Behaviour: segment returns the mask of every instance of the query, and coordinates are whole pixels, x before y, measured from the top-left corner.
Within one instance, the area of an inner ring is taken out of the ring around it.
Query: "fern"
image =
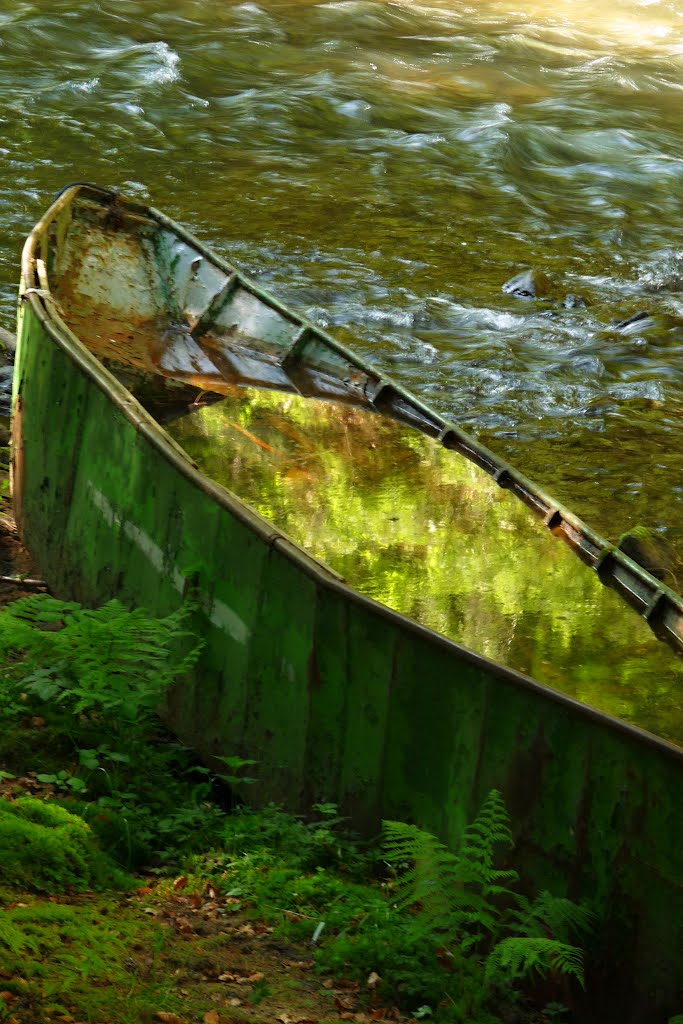
[[[553,896],[545,890],[531,902],[525,897],[519,894],[515,894],[516,907],[508,911],[507,920],[509,927],[521,935],[532,937],[548,937],[567,942],[571,934],[585,935],[591,931],[593,915],[589,908],[583,905],[579,905],[568,899]]]
[[[584,981],[582,949],[571,944],[571,935],[590,931],[592,915],[587,908],[544,891],[532,901],[509,888],[519,881],[516,871],[496,868],[496,854],[500,848],[513,846],[509,817],[499,791],[491,791],[474,822],[465,829],[459,848],[453,853],[433,836],[412,825],[384,821],[386,859],[399,870],[395,886],[398,907],[413,909],[416,936],[423,939],[430,934],[437,945],[446,946],[457,960],[478,950],[484,956],[478,1005],[483,1005],[487,986],[518,982],[534,975],[562,974],[576,978],[583,987]]]
[[[579,948],[553,939],[536,937],[508,937],[498,942],[486,959],[484,975],[486,981],[493,984],[514,982],[537,973],[541,978],[552,972],[575,977],[584,988],[583,951]]]
[[[433,836],[412,825],[389,821],[384,822],[386,858],[391,864],[404,867],[396,882],[398,906],[418,905],[421,921],[425,927],[440,935],[445,943],[467,949],[474,945],[487,933],[493,933],[498,929],[500,913],[490,899],[510,892],[504,884],[518,880],[516,872],[499,870],[494,867],[495,848],[500,845],[512,845],[509,821],[500,793],[494,789],[489,795],[476,819],[465,831],[460,850],[454,854]]]
[[[501,845],[509,847],[514,846],[510,826],[510,821],[501,794],[496,790],[491,790],[475,821],[465,829],[460,855],[461,869],[466,879],[481,886],[482,895],[486,897],[506,893],[508,890],[500,885],[501,881],[512,882],[519,880],[516,871],[503,871],[494,869],[494,862],[497,849]]]
[[[58,702],[75,715],[86,713],[111,718],[117,730],[125,730],[153,712],[169,685],[195,662],[200,649],[185,626],[188,610],[182,609],[162,619],[151,618],[144,610],[128,611],[119,601],[111,601],[96,610],[85,609],[72,602],[63,602],[46,595],[35,595],[9,604],[0,618],[0,679],[16,684],[43,700]],[[187,652],[176,657],[178,649]]]
[[[448,944],[457,944],[460,940],[463,926],[475,919],[484,927],[493,925],[486,903],[479,893],[464,887],[460,860],[435,838],[411,825],[386,821],[384,825],[386,840],[385,849],[388,862],[404,867],[396,882],[397,905],[406,908],[418,904],[421,921],[425,928],[438,935]]]
[[[16,954],[23,952],[28,949],[35,953],[39,953],[39,948],[34,939],[27,935],[7,918],[7,911],[3,908],[0,912],[0,946],[11,953]]]

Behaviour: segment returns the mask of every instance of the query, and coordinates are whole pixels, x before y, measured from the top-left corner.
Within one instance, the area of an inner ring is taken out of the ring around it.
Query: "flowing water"
[[[200,0],[117,0],[113,2],[17,1],[0,9],[0,312],[6,326],[13,317],[20,242],[60,186],[75,179],[117,186],[163,209],[293,305],[382,365],[420,396],[479,436],[613,541],[634,525],[644,525],[683,550],[683,447],[678,443],[683,417],[683,117],[683,0],[618,0],[600,5],[576,0],[386,2],[382,0],[263,0],[259,3]],[[501,290],[506,280],[526,267],[544,271],[552,281],[543,300],[522,300]]]

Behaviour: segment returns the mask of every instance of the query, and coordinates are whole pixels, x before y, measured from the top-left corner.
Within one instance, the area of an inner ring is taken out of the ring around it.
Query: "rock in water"
[[[4,417],[9,415],[11,404],[11,398],[13,378],[13,367],[11,364],[6,366],[0,366],[0,416]]]
[[[619,322],[613,323],[611,329],[627,335],[641,332],[655,326],[655,322],[646,311],[640,311]]]
[[[8,350],[12,352],[16,349],[16,336],[0,326],[0,350]]]
[[[674,557],[672,548],[661,538],[637,530],[632,533],[625,534],[619,539],[618,546],[622,552],[640,565],[655,578],[662,580],[671,574],[671,567]]]
[[[570,293],[564,297],[563,304],[564,308],[568,309],[587,308],[590,304],[588,300],[583,295]]]
[[[549,276],[543,272],[531,269],[520,273],[514,276],[503,285],[502,291],[517,298],[528,300],[549,298],[553,294],[554,288],[553,283]]]

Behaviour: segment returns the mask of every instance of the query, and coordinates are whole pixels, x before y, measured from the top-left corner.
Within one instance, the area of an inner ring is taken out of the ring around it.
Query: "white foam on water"
[[[146,48],[148,52],[158,59],[158,65],[146,71],[143,77],[148,83],[165,84],[178,80],[180,76],[179,66],[180,60],[179,54],[175,51],[163,40],[149,44]]]
[[[85,93],[90,93],[95,91],[100,86],[100,79],[98,75],[86,81],[73,83],[72,87],[75,91],[79,91]]]

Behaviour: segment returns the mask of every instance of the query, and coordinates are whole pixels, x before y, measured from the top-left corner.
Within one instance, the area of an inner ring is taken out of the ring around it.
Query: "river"
[[[120,188],[166,211],[289,303],[380,364],[420,396],[480,437],[612,541],[634,526],[644,526],[683,550],[683,450],[678,443],[683,415],[683,181],[683,3],[626,0],[600,5],[573,0],[480,3],[276,0],[242,4],[204,0],[120,0],[97,3],[36,0],[0,13],[0,314],[6,327],[13,320],[21,241],[62,184],[85,179]],[[547,298],[524,301],[501,290],[507,279],[527,267],[546,273],[552,281]],[[683,568],[675,554],[671,564],[676,584],[683,584]]]

